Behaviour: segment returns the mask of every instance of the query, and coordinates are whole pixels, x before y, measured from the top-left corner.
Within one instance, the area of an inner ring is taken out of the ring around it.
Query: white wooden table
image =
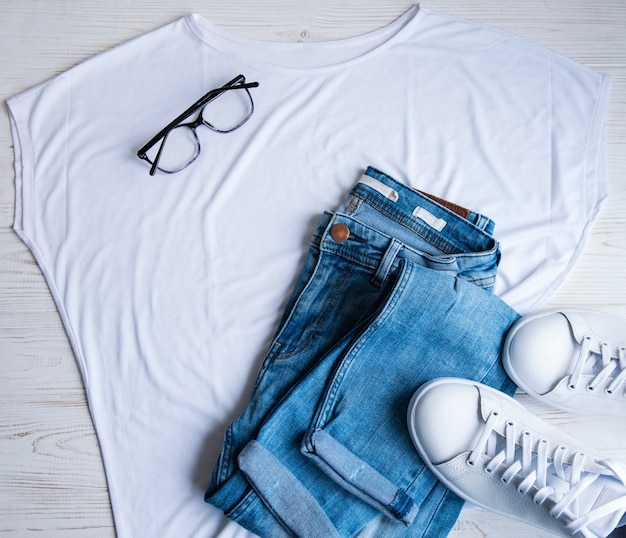
[[[105,477],[79,373],[53,301],[34,259],[11,229],[14,210],[14,180],[12,143],[6,105],[0,107],[0,537],[115,537]],[[356,35],[387,24],[411,6],[410,0],[237,0],[142,0],[0,0],[0,96],[3,100],[65,70],[99,52],[191,12],[197,12],[224,28],[253,38],[280,41],[325,40]],[[608,125],[609,196],[583,255],[571,277],[551,301],[552,306],[592,308],[626,316],[626,0],[527,0],[518,2],[503,0],[432,0],[424,5],[434,11],[444,12],[506,30],[554,50],[613,76]],[[579,418],[547,409],[519,393],[517,397],[538,415],[584,439],[602,453],[626,464],[626,419]],[[452,533],[452,537],[536,537],[545,535],[522,524],[477,509],[463,512]]]

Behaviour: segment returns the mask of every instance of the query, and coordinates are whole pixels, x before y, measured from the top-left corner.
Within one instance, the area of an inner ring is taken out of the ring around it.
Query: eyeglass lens
[[[147,153],[148,162],[154,163],[160,146],[162,146],[161,154],[158,163],[158,167],[161,171],[173,173],[182,170],[196,159],[200,151],[200,144],[194,128],[192,128],[188,125],[184,124],[170,130],[165,137],[161,144],[157,144],[150,149]]]
[[[203,123],[212,129],[219,132],[228,133],[242,125],[250,116],[252,112],[252,104],[251,97],[247,89],[226,91],[205,105],[202,110],[201,115]]]

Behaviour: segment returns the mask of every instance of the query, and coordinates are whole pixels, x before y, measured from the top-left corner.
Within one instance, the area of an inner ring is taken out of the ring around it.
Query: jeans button
[[[349,238],[350,234],[350,230],[347,225],[342,223],[338,223],[331,227],[330,234],[333,240],[340,243],[345,241]]]

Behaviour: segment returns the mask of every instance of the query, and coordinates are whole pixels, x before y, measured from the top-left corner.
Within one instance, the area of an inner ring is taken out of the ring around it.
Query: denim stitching
[[[447,254],[466,254],[463,250],[440,236],[433,234],[427,228],[416,224],[401,214],[394,211],[385,204],[380,203],[377,199],[366,193],[356,195],[362,198],[365,202],[370,204],[376,209],[398,223],[408,228],[428,242],[441,250]]]
[[[439,507],[443,504],[446,499],[448,495],[452,495],[456,497],[456,494],[451,491],[446,489],[441,496],[436,508],[432,513],[431,518],[429,519],[425,529],[421,536],[426,536],[439,513],[440,509]]]
[[[347,270],[343,275],[343,279],[333,279],[334,284],[333,287],[334,292],[324,293],[324,304],[320,311],[320,315],[316,317],[315,324],[307,325],[308,335],[304,338],[300,338],[297,343],[294,349],[285,351],[280,348],[285,344],[280,342],[283,336],[289,336],[289,328],[299,311],[299,307],[303,297],[310,289],[310,283],[317,280],[316,276],[321,265],[322,259],[321,254],[316,268],[312,273],[311,277],[295,302],[290,314],[279,334],[274,340],[277,348],[273,357],[272,361],[282,361],[291,359],[301,353],[309,344],[315,335],[315,331],[324,315],[331,308],[339,294],[338,290],[343,286],[339,286],[340,281],[344,286],[353,270],[353,266],[346,264]]]
[[[492,286],[495,282],[496,278],[496,274],[491,274],[491,275],[479,278],[473,279],[465,278],[459,274],[459,277],[469,282],[478,286],[479,287],[484,288]]]
[[[350,200],[345,209],[344,213],[349,216],[351,216],[355,214],[359,208],[360,204],[362,200],[357,196],[353,194],[350,199]]]
[[[402,293],[407,286],[410,280],[409,276],[412,274],[412,265],[404,261],[401,265],[404,271],[399,275],[398,281],[390,293],[390,295],[380,311],[368,325],[364,333],[359,336],[355,343],[341,361],[336,373],[333,377],[332,382],[320,406],[320,412],[314,423],[313,427],[322,429],[330,413],[334,407],[334,401],[347,372],[351,366],[355,356],[372,336],[382,325],[392,312]]]
[[[256,501],[257,494],[251,487],[238,502],[229,510],[224,514],[229,518],[233,516],[238,517],[245,513],[245,512],[250,505]]]
[[[226,430],[224,436],[224,440],[221,452],[218,460],[217,467],[216,480],[218,487],[225,482],[230,474],[228,471],[231,467],[230,463],[231,459],[232,445],[232,441],[231,443],[233,425],[231,423]]]
[[[377,259],[373,257],[354,253],[354,249],[343,246],[330,244],[330,245],[322,247],[326,252],[340,256],[369,269],[375,269],[377,266]]]
[[[421,237],[447,254],[459,254],[465,252],[460,248],[438,235],[432,234],[428,228],[414,223],[404,215],[391,210],[387,205],[379,203],[377,199],[371,199],[367,196],[369,202],[382,213],[398,223],[408,228]]]
[[[326,252],[340,256],[350,261],[372,270],[376,269],[380,263],[380,259],[372,256],[367,256],[354,254],[354,249],[329,242],[321,247]],[[495,282],[496,276],[493,270],[488,275],[475,278],[469,278],[463,275],[462,272],[457,274],[458,277],[479,287],[486,288],[492,286]],[[421,254],[419,250],[404,246],[414,252]],[[397,268],[397,261],[392,265],[392,269]]]

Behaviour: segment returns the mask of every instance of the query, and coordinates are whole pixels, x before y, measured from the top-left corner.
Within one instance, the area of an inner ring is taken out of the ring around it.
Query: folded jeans
[[[301,536],[351,536],[376,528],[386,536],[444,536],[451,530],[464,502],[438,482],[415,451],[405,424],[406,407],[416,387],[435,377],[454,376],[475,379],[511,395],[515,389],[499,362],[499,352],[505,333],[518,314],[490,292],[499,260],[499,246],[492,236],[493,224],[488,218],[406,187],[370,167],[343,205],[334,213],[326,213],[312,239],[310,251],[260,373],[246,411],[227,429],[222,450],[205,499],[225,511],[226,515],[260,536],[296,535]]]

